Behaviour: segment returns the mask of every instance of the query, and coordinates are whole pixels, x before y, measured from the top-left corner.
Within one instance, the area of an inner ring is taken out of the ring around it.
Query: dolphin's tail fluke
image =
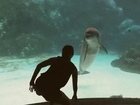
[[[91,73],[87,71],[81,71],[83,72],[79,71],[78,70],[78,75],[83,75]]]

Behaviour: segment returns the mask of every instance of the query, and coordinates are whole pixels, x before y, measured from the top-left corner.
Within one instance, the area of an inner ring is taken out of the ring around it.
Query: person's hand
[[[29,86],[30,93],[31,92],[33,92],[34,88],[34,86],[33,85]]]
[[[30,86],[29,87],[30,92],[33,92],[34,88],[32,85]]]
[[[73,95],[72,100],[77,101],[77,95]]]
[[[30,81],[30,82],[29,86],[30,84],[29,88],[30,92],[33,92],[34,88],[34,82],[32,81]]]

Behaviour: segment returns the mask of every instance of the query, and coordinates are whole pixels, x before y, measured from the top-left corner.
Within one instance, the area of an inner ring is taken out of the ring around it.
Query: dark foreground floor
[[[73,105],[140,105],[140,99],[138,98],[83,98],[79,99],[75,102],[73,102]],[[27,104],[30,105],[49,105],[49,103],[47,102],[43,102],[41,103]],[[54,105],[58,105],[60,104],[56,104]]]

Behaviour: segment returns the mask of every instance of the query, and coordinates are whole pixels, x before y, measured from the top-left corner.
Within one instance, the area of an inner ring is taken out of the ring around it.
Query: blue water
[[[99,54],[96,58],[93,63],[88,69],[89,73],[91,74],[83,75],[79,75],[78,82],[78,96],[79,98],[102,97],[109,97],[113,95],[123,95],[123,97],[139,98],[140,96],[140,90],[139,92],[140,86],[140,82],[139,84],[140,79],[140,75],[138,74],[130,73],[122,71],[121,70],[117,68],[113,68],[110,64],[112,60],[116,59],[119,56],[113,55]],[[43,98],[38,96],[34,93],[30,93],[28,89],[30,79],[35,68],[36,64],[42,60],[44,60],[50,56],[48,56],[44,55],[44,57],[40,56],[36,57],[37,58],[21,59],[13,59],[7,58],[7,62],[8,61],[12,62],[12,65],[6,66],[2,68],[0,68],[0,71],[4,70],[0,74],[0,83],[2,84],[0,88],[0,97],[2,105],[11,105],[9,104],[16,105],[20,105],[30,103],[40,102],[45,101]],[[66,86],[67,87],[62,88],[62,92],[63,91],[67,94],[69,98],[71,98],[73,93],[71,80],[71,78]],[[79,55],[75,55],[72,59],[72,60],[78,69],[79,59]],[[42,72],[45,70],[47,69],[43,69]]]

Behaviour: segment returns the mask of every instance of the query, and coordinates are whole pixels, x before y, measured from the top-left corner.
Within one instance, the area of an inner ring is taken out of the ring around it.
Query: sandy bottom
[[[118,68],[114,68],[110,65],[111,61],[119,57],[115,55],[103,55],[99,54],[96,58],[92,65],[87,70],[91,73],[89,74],[83,75],[79,75],[78,90],[78,97],[81,98],[89,98],[94,97],[92,98],[101,97],[109,97],[113,95],[123,95],[123,97],[128,98],[140,98],[140,75],[138,74],[130,73],[122,71]],[[15,57],[4,57],[0,58],[0,101],[1,105],[24,105],[26,104],[39,102],[46,101],[40,96],[36,96],[35,92],[31,93],[28,88],[29,88],[29,82],[35,68],[38,63],[46,59],[51,56],[49,56],[48,56],[43,55],[32,58],[24,59],[18,59]],[[73,93],[71,79],[70,79],[67,85],[61,90],[63,91],[67,94],[69,98],[71,98]],[[77,67],[78,69],[79,60],[79,56],[75,55],[72,60]],[[46,68],[45,68],[40,71],[42,72],[46,70]]]

